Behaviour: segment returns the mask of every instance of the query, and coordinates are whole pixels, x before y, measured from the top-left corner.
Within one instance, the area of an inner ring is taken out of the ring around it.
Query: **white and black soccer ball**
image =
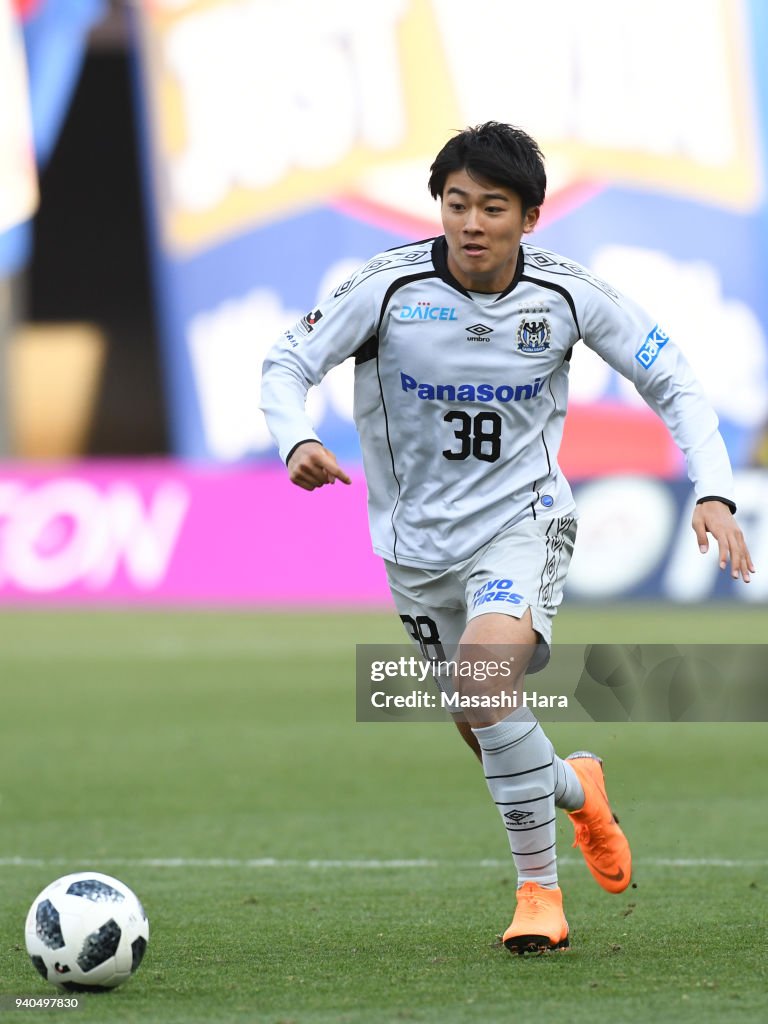
[[[55,985],[70,991],[101,991],[114,988],[126,981],[138,968],[148,944],[149,922],[140,901],[128,886],[113,877],[95,872],[81,872],[61,877],[46,887],[33,902],[28,914],[25,927],[26,947],[33,965],[43,978]]]

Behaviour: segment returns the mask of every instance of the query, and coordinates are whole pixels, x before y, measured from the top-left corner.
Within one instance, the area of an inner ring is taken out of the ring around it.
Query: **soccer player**
[[[681,353],[659,325],[640,308],[580,265],[522,241],[537,225],[547,183],[542,155],[534,140],[514,126],[491,122],[461,132],[447,142],[432,164],[429,189],[441,202],[443,236],[402,246],[375,256],[278,340],[265,359],[261,404],[293,483],[307,490],[350,479],[321,441],[305,411],[306,392],[346,357],[355,356],[355,420],[362,446],[373,548],[385,561],[391,592],[402,621],[426,657],[442,657],[445,644],[458,640],[461,657],[471,663],[500,648],[516,651],[514,685],[519,691],[526,671],[537,671],[548,661],[552,630],[577,532],[572,492],[557,463],[567,403],[569,362],[574,345],[581,340],[630,381],[665,423],[684,455],[697,498],[692,524],[701,551],[707,551],[709,533],[719,545],[720,566],[748,583],[754,567],[734,514],[732,471],[715,415]],[[622,892],[631,882],[631,850],[607,800],[601,758],[584,750],[560,759],[530,709],[484,709],[456,725],[480,758],[509,840],[518,875],[517,906],[503,943],[515,953],[566,948],[570,940],[556,868],[555,806],[566,809],[574,825],[576,841],[595,880],[609,892]],[[472,690],[472,675],[453,683],[465,693]]]

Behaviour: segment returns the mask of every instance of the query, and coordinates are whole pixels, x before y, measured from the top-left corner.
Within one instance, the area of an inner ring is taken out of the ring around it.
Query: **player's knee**
[[[483,645],[505,645],[510,644],[535,645],[538,641],[538,635],[533,627],[531,608],[527,608],[521,617],[495,612],[483,613],[474,617],[468,622],[461,639],[462,646]]]

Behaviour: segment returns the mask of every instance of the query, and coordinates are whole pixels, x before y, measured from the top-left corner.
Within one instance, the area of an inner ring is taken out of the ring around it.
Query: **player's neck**
[[[473,273],[464,267],[454,258],[449,250],[447,256],[447,266],[450,273],[459,284],[469,292],[485,294],[499,294],[505,291],[512,285],[517,271],[518,253],[508,261],[487,271],[480,271]]]

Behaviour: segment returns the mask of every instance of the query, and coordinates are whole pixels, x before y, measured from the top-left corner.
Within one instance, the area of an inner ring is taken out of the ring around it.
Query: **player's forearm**
[[[732,468],[726,447],[720,432],[717,416],[696,382],[682,390],[676,389],[663,396],[644,396],[649,405],[657,412],[665,423],[674,441],[686,458],[688,475],[693,485],[697,499],[713,495],[734,500],[734,488]]]
[[[696,499],[713,496],[735,501],[735,491],[732,468],[725,444],[718,430],[705,439],[697,446],[685,452],[686,456],[689,476],[694,486]]]
[[[267,359],[264,364],[261,395],[261,408],[264,413],[270,433],[278,446],[281,458],[286,461],[291,453],[300,442],[307,440],[319,440],[312,423],[305,410],[306,397],[309,385],[304,379],[283,364]]]

